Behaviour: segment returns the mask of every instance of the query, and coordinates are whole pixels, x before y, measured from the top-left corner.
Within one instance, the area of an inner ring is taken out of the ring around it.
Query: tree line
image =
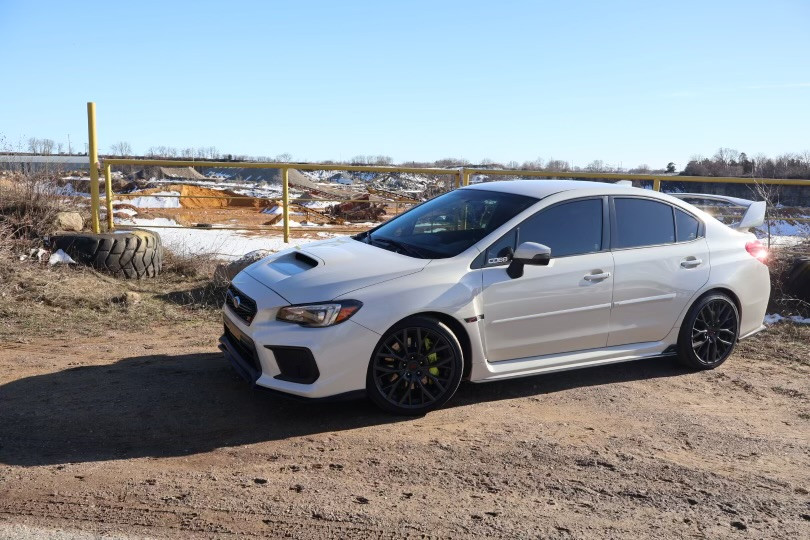
[[[711,157],[693,156],[680,174],[688,176],[733,177],[804,179],[810,179],[810,151],[782,154],[772,158],[764,154],[759,153],[752,157],[744,152],[740,152],[734,149],[721,148]]]

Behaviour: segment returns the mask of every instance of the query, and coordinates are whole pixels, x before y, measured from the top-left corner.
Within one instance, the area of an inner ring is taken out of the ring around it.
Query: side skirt
[[[478,376],[473,378],[473,382],[486,382],[539,374],[563,371],[609,364],[640,360],[658,357],[675,355],[674,349],[669,341],[664,341],[626,345],[568,353],[519,359],[486,364],[486,373],[479,371]]]

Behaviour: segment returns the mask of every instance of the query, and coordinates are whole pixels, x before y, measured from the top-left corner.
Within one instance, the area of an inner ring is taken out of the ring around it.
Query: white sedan
[[[238,373],[255,385],[307,398],[332,398],[363,393],[386,411],[402,414],[421,414],[446,404],[463,380],[481,382],[670,355],[693,369],[713,369],[728,359],[737,341],[761,330],[770,290],[766,250],[747,229],[763,223],[765,204],[722,197],[696,195],[676,197],[648,190],[591,181],[497,181],[458,189],[428,201],[361,235],[323,241],[277,253],[248,267],[231,282],[224,309],[225,332],[219,345]],[[730,227],[684,201],[688,197],[729,201],[747,208],[741,221]]]

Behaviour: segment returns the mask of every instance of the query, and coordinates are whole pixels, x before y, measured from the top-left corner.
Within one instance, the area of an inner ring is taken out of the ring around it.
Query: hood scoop
[[[309,244],[304,246],[255,263],[246,269],[247,273],[291,303],[321,302],[331,300],[355,290],[422,270],[431,261],[406,256],[366,244],[348,237],[342,237]]]
[[[318,265],[318,261],[311,257],[301,252],[295,252],[294,255],[296,260],[306,265],[310,268],[314,268]]]

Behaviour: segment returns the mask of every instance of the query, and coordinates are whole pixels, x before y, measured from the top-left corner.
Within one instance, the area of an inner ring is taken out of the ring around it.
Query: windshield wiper
[[[396,240],[385,238],[373,238],[373,240],[369,234],[370,243],[379,243],[393,247],[402,251],[405,253],[418,258],[427,258],[424,252],[413,246],[408,245]]]

